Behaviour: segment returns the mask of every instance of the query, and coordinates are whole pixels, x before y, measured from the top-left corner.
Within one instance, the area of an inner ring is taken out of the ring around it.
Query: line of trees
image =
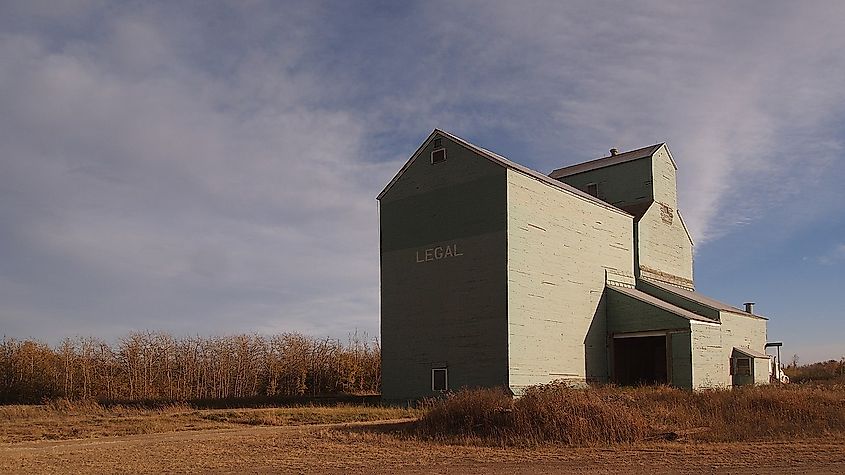
[[[173,401],[258,397],[313,396],[340,394],[371,394],[380,392],[380,348],[377,341],[351,334],[347,342],[330,339],[317,339],[296,333],[286,333],[272,336],[250,335],[175,338],[167,333],[136,332],[120,338],[115,346],[93,337],[68,338],[55,347],[33,340],[3,339],[0,345],[0,403],[30,403],[59,398],[110,401],[166,400]]]

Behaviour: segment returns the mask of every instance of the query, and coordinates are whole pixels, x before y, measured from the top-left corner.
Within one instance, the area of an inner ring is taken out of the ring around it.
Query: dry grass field
[[[0,406],[0,472],[7,473],[453,473],[845,473],[845,435],[836,419],[845,409],[845,393],[841,388],[819,392],[814,388],[763,389],[757,393],[676,393],[665,388],[630,390],[607,389],[580,391],[555,389],[542,400],[520,399],[510,405],[489,392],[463,394],[418,410],[357,406],[198,410],[182,404],[155,409],[132,407],[104,407],[94,403],[59,402],[40,406]],[[655,413],[636,438],[610,441],[587,437],[581,441],[557,437],[567,431],[597,430],[605,434],[631,433],[625,416],[640,396],[652,401],[646,412]],[[765,419],[752,437],[736,437],[737,432],[719,429],[724,411],[751,411],[735,420],[742,426],[764,413],[787,424],[779,426]],[[542,429],[532,428],[520,438],[515,435],[530,428],[514,424],[513,417],[528,417],[528,407]],[[791,410],[784,405],[808,404],[808,410]],[[713,418],[713,427],[701,429],[708,418]],[[701,398],[692,408],[686,398]],[[437,423],[445,432],[432,436]],[[771,400],[781,394],[783,404]],[[664,424],[654,432],[653,422]],[[560,404],[554,412],[548,403]]]
[[[842,473],[845,462],[845,437],[784,440],[749,444],[743,443],[651,442],[610,447],[575,447],[547,444],[523,448],[449,444],[397,437],[383,433],[386,424],[356,423],[352,425],[314,426],[250,426],[245,428],[201,430],[59,441],[43,441],[0,444],[0,473],[382,473],[491,473],[506,474],[553,473],[779,473]]]
[[[289,426],[373,421],[416,417],[417,411],[396,408],[356,406],[264,408],[252,409],[194,409],[186,405],[170,405],[155,409],[127,406],[105,407],[93,402],[75,402],[60,401],[47,405],[22,405],[0,406],[0,442],[5,444],[29,441],[50,440],[84,439],[158,433],[221,429],[232,429],[245,426]]]

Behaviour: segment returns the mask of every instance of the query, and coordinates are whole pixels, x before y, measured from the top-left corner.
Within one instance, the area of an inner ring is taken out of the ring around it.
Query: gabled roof
[[[665,145],[665,143],[661,143],[601,158],[557,169],[548,175],[552,178],[557,179],[609,166],[649,157],[655,154],[659,148]],[[674,166],[674,160],[672,162]]]
[[[671,304],[651,295],[636,289],[613,285],[611,283],[607,288],[666,311],[674,314],[684,319],[709,323],[719,324],[719,322],[703,316],[694,313]]]
[[[748,317],[768,320],[767,318],[757,315],[745,312],[745,311],[716,300],[697,292],[688,290],[645,277],[642,277],[641,280],[661,289],[679,296],[686,299],[716,310],[740,314]]]
[[[749,357],[761,359],[766,359],[771,358],[767,353],[761,352],[756,351],[749,348],[739,347],[733,347],[733,351],[737,352]]]
[[[448,132],[435,128],[433,131],[377,197],[380,200],[417,158],[421,152],[435,136],[440,135],[458,143],[487,159],[506,168],[514,170],[549,185],[608,209],[626,215],[630,214],[603,201],[569,185],[549,177],[541,173],[511,161],[504,157],[467,141]]]

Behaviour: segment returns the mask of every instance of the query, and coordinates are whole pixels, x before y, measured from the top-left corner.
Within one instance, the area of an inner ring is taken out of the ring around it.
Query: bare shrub
[[[417,435],[427,438],[469,441],[475,440],[496,445],[514,445],[548,443],[560,443],[570,445],[602,445],[660,438],[673,439],[694,433],[696,438],[714,441],[749,441],[799,435],[820,435],[845,432],[845,386],[814,387],[786,386],[769,386],[693,392],[665,387],[622,388],[604,387],[573,389],[561,384],[550,384],[529,388],[521,398],[513,399],[503,390],[466,390],[432,403],[416,428]]]
[[[259,335],[237,335],[221,337],[193,337],[175,338],[165,333],[134,332],[119,339],[115,346],[90,337],[67,339],[55,347],[29,340],[3,339],[0,343],[0,404],[36,403],[53,399],[132,402],[237,399],[256,397],[312,396],[338,394],[374,394],[380,391],[380,355],[378,343],[356,333],[350,336],[346,343],[331,339],[318,339],[295,333],[288,333],[266,337]]]
[[[446,400],[433,400],[425,401],[422,405],[424,416],[419,420],[418,431],[422,434],[435,438],[446,435],[450,436],[487,438],[493,440],[501,439],[512,429],[513,421],[512,413],[513,409],[513,401],[509,394],[499,387],[491,389],[474,389],[461,391],[451,395]]]

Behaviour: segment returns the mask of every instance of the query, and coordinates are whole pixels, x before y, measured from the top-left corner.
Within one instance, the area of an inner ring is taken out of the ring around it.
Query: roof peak
[[[505,157],[468,141],[456,135],[439,128],[434,128],[433,130],[383,190],[379,194],[376,199],[380,200],[414,161],[429,142],[434,139],[436,135],[441,135],[475,152],[488,160],[531,177],[545,184],[564,191],[592,203],[627,216],[631,216],[629,213],[558,180],[553,179],[542,173],[512,161]]]
[[[632,150],[619,153],[612,153],[608,156],[556,169],[549,174],[549,176],[556,179],[618,164],[653,156],[660,148],[666,145],[665,141],[656,144]]]

